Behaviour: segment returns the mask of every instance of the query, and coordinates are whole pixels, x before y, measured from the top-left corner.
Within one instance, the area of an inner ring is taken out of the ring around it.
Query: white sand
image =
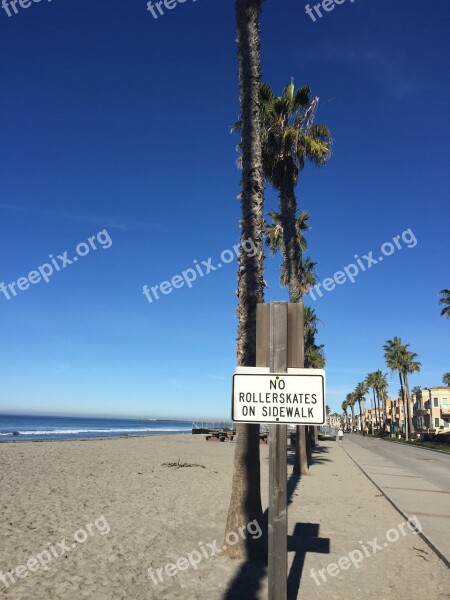
[[[52,546],[59,557],[52,557],[45,571],[39,563],[31,562],[31,568],[40,567],[7,587],[0,578],[0,598],[23,600],[50,600],[90,598],[96,600],[146,600],[156,598],[204,600],[267,598],[266,579],[262,579],[255,594],[240,592],[231,584],[241,571],[242,563],[219,556],[202,560],[197,569],[191,567],[155,585],[146,573],[150,566],[155,570],[184,556],[215,540],[221,545],[230,494],[234,443],[206,443],[204,436],[172,436],[86,441],[0,444],[0,502],[2,517],[0,524],[0,570],[5,574]],[[303,598],[364,599],[423,597],[428,600],[450,598],[450,581],[447,569],[422,540],[410,532],[375,555],[365,559],[358,569],[352,567],[318,586],[309,575],[311,568],[323,568],[376,536],[384,540],[386,531],[402,522],[402,518],[335,443],[324,443],[326,452],[318,454],[319,461],[297,487],[289,511],[289,533],[300,522],[320,525],[319,536],[330,539],[330,554],[307,552],[304,564],[300,590]],[[263,506],[267,506],[268,446],[261,446]],[[207,468],[164,468],[161,463],[179,460],[202,464]],[[295,565],[290,579],[295,582],[300,572],[299,553],[289,552],[289,563]],[[87,541],[75,543],[74,535],[82,527]],[[64,540],[70,552],[56,545]],[[85,529],[88,523],[93,524],[90,535]]]

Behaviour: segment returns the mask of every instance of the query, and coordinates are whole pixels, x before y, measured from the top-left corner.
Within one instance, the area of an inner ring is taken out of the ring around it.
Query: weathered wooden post
[[[287,424],[320,424],[324,422],[325,406],[325,373],[320,369],[303,369],[304,352],[303,347],[303,304],[289,304],[285,302],[273,302],[269,304],[257,304],[257,344],[256,367],[238,367],[233,377],[233,394],[232,419],[236,422],[256,422],[269,424],[269,483],[268,556],[269,600],[286,600],[287,594]]]
[[[268,548],[269,588],[269,600],[285,600],[287,593],[287,425],[269,425],[269,518],[268,522],[269,544]],[[289,304],[285,302],[273,302],[269,304],[260,304],[257,308],[257,366],[268,366],[271,373],[285,373],[288,367],[303,367],[303,304]]]

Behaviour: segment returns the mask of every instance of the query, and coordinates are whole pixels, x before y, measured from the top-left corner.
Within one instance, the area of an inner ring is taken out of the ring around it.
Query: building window
[[[440,419],[438,418],[436,418],[434,419],[435,423],[435,428],[438,428],[440,424]]]
[[[438,407],[438,398],[433,398],[433,403],[434,407]]]
[[[448,405],[448,398],[442,398],[442,407],[446,407],[447,409]]]
[[[444,420],[444,428],[446,429],[450,428],[450,421],[446,420]]]

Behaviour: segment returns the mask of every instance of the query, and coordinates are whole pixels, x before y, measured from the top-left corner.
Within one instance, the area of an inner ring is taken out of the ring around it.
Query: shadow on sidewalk
[[[330,553],[330,539],[318,537],[320,524],[310,523],[297,523],[292,536],[288,536],[287,544],[288,552],[295,552],[294,557],[287,581],[287,600],[296,600],[300,586],[305,557],[308,552]],[[262,586],[262,582],[267,573],[268,566],[266,561],[245,561],[223,595],[221,600],[257,600],[259,592]],[[330,450],[322,445],[312,449],[311,458],[311,465],[318,465],[331,460],[324,456]],[[287,481],[287,504],[291,504],[301,477],[292,474]],[[288,448],[288,464],[292,464],[295,454],[295,449]],[[267,532],[268,509],[264,513],[264,527]]]
[[[294,557],[288,577],[287,586],[287,596],[288,600],[296,600],[298,595],[305,560],[307,552],[326,554],[330,554],[330,538],[319,538],[319,531],[320,525],[315,523],[297,523],[292,536],[288,536],[288,552],[295,552]]]

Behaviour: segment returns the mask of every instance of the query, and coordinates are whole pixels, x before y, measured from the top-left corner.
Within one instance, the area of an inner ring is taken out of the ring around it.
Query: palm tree
[[[317,282],[317,274],[315,270],[317,263],[312,261],[310,257],[304,256],[307,246],[307,241],[303,233],[311,229],[308,223],[309,215],[306,211],[302,211],[296,221],[296,231],[297,239],[301,252],[300,251],[299,273],[298,272],[300,292],[302,296],[306,294],[309,288],[314,286]],[[265,233],[266,237],[265,240],[266,244],[270,249],[272,255],[279,251],[282,253],[283,259],[281,270],[280,280],[283,286],[288,286],[289,282],[286,267],[287,261],[283,241],[283,229],[281,223],[281,217],[280,213],[274,212],[267,213],[271,218],[271,223],[266,225]]]
[[[355,397],[357,402],[358,402],[360,414],[360,429],[365,435],[365,420],[363,412],[362,413],[361,402],[365,402],[365,395],[367,394],[368,390],[367,386],[365,382],[360,382],[356,387],[354,391]]]
[[[444,305],[444,307],[441,312],[441,316],[448,318],[450,317],[450,290],[448,289],[443,289],[438,293],[442,295],[442,298],[440,298],[439,303],[440,305]]]
[[[445,373],[443,376],[443,380],[442,380],[445,386],[450,387],[450,373]]]
[[[346,400],[344,400],[341,405],[343,412],[345,416],[345,424],[346,430],[348,427],[348,416],[347,412],[348,408],[348,404]]]
[[[399,375],[400,385],[400,391],[405,413],[405,420],[407,420],[408,427],[406,431],[411,434],[414,430],[409,399],[410,397],[408,375],[420,371],[421,365],[416,359],[418,354],[408,351],[409,344],[402,344],[401,339],[395,336],[392,340],[387,340],[384,346],[386,364],[391,371],[397,371]]]
[[[297,204],[295,192],[300,172],[303,168],[306,160],[318,165],[324,165],[330,156],[332,139],[329,129],[324,125],[313,125],[318,98],[310,99],[310,87],[304,87],[296,90],[293,81],[285,87],[283,96],[275,96],[269,85],[263,84],[261,88],[263,150],[264,177],[278,191],[280,199],[280,208],[279,231],[282,238],[283,269],[289,288],[290,302],[297,303],[301,298],[300,282],[299,277],[302,248],[299,240],[302,224],[307,228],[308,213],[303,213],[297,218]]]
[[[376,394],[377,398],[378,408],[378,414],[380,425],[382,425],[384,431],[387,416],[386,411],[386,402],[388,386],[387,378],[387,374],[383,374],[381,370],[374,371],[374,381]],[[383,422],[381,424],[380,407],[382,407],[384,416]]]
[[[315,310],[308,306],[304,306],[304,364],[305,368],[325,368],[324,344],[318,345],[316,343],[315,337],[318,332],[317,325],[319,321],[316,314]]]
[[[272,235],[283,255],[282,277],[289,289],[289,298],[291,303],[300,303],[302,296],[301,273],[302,259],[302,247],[301,243],[302,229],[306,224],[309,215],[302,213],[297,219],[297,204],[295,190],[300,172],[303,168],[306,160],[318,165],[324,165],[331,153],[331,134],[326,126],[313,124],[319,98],[309,99],[310,88],[306,87],[296,90],[293,81],[284,90],[283,96],[275,96],[271,88],[266,84],[260,85],[261,121],[263,170],[266,181],[272,184],[279,194],[280,202],[280,213],[279,224],[275,220]],[[298,426],[297,431],[297,441],[294,465],[294,475],[307,474],[308,469],[305,426]],[[235,124],[235,129],[242,129],[242,120]]]
[[[346,401],[348,406],[350,407],[352,415],[351,420],[351,428],[353,432],[354,430],[354,425],[355,421],[354,412],[354,406],[356,399],[354,393],[348,393],[346,397]]]
[[[421,367],[421,363],[415,360],[418,356],[416,353],[408,351],[409,344],[404,345],[403,358],[403,376],[405,387],[405,391],[408,408],[409,429],[410,433],[414,433],[413,417],[411,409],[410,398],[410,393],[408,375],[415,373],[420,371]]]
[[[372,388],[373,396],[373,401],[375,413],[375,418],[377,429],[379,426],[379,416],[377,413],[377,402],[376,391],[378,379],[376,372],[372,372],[367,375],[365,381],[367,388]]]
[[[257,249],[253,257],[242,251],[239,256],[238,289],[238,314],[239,320],[237,350],[238,364],[244,366],[256,366],[256,306],[264,300],[263,257],[263,182],[260,105],[260,17],[262,9],[262,0],[235,0],[239,73],[242,169],[241,217],[241,241],[252,239]],[[263,523],[260,482],[259,424],[238,424],[234,460],[232,490],[226,526],[226,534],[253,521]],[[225,543],[225,553],[232,558],[263,558],[265,554],[265,544],[262,536],[257,540],[249,538],[232,545]]]

